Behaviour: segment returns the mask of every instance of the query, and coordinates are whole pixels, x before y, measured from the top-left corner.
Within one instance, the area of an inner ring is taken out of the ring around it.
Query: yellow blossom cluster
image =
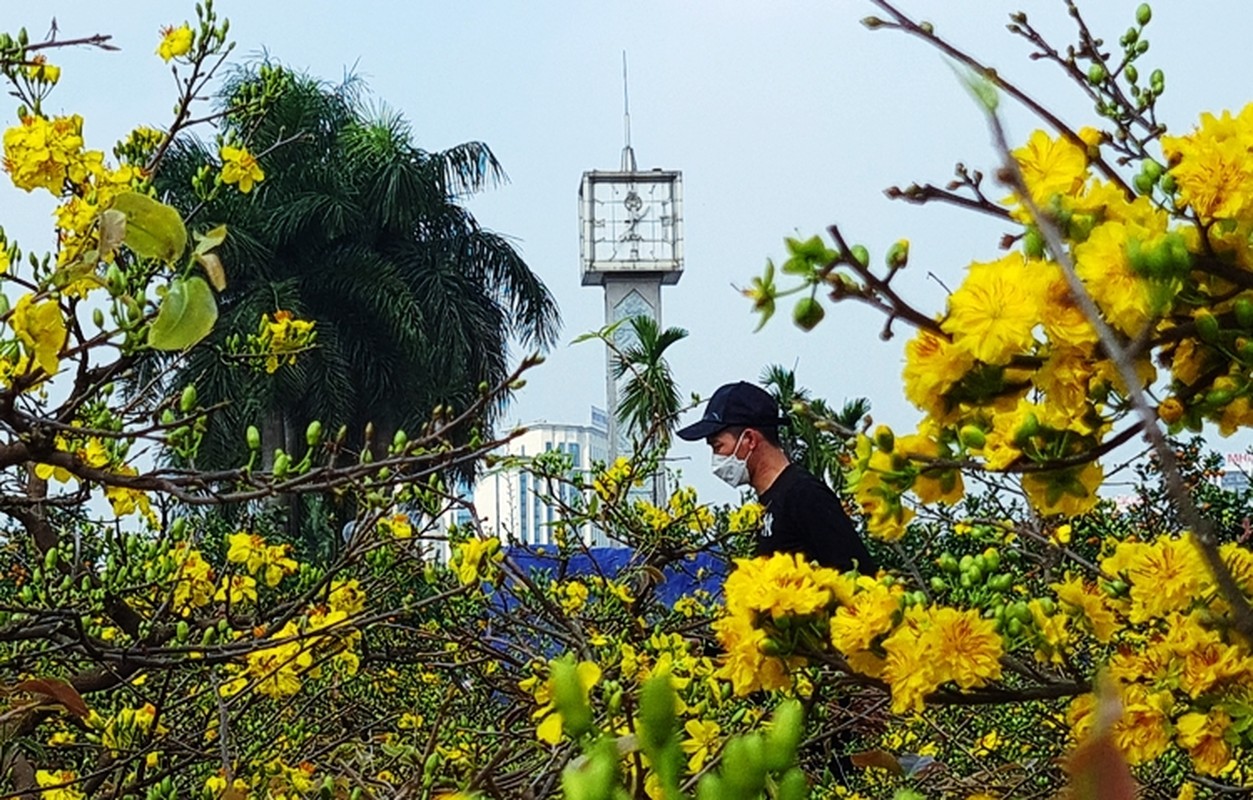
[[[39,797],[43,800],[86,800],[86,794],[78,787],[82,785],[78,776],[75,772],[67,770],[37,770],[35,774],[36,784],[40,788]]]
[[[532,716],[539,721],[536,731],[537,737],[543,742],[554,745],[561,741],[562,733],[562,716],[555,706],[553,677],[541,678],[537,673],[519,683],[520,688],[532,694],[538,707]],[[576,675],[584,698],[601,679],[603,672],[600,666],[594,661],[580,661],[576,667]]]
[[[329,664],[349,675],[355,674],[359,666],[359,657],[354,649],[360,644],[360,633],[353,625],[352,618],[363,611],[366,597],[357,580],[333,580],[326,602],[309,607],[303,617],[290,620],[262,640],[266,643],[247,653],[242,667],[234,667],[235,676],[220,687],[222,696],[234,695],[250,687],[271,698],[280,699],[299,693],[305,679],[319,677],[325,665]]]
[[[194,32],[186,22],[179,26],[171,26],[164,28],[160,31],[162,37],[156,52],[164,61],[168,62],[173,59],[187,54],[191,49],[194,39]]]
[[[469,585],[482,580],[492,580],[496,566],[503,558],[499,539],[495,537],[471,538],[456,546],[450,564],[462,585]]]
[[[66,266],[99,249],[97,228],[100,212],[108,208],[118,194],[143,184],[146,177],[141,167],[127,162],[111,168],[106,162],[102,151],[86,149],[81,116],[74,115],[50,118],[29,114],[20,119],[19,124],[6,130],[4,136],[4,167],[14,185],[27,191],[45,189],[63,201],[54,214],[61,244],[57,254],[58,266]],[[82,294],[101,285],[100,281],[84,274],[66,281],[63,291],[70,294]],[[105,261],[111,260],[114,256],[107,250],[99,255]]]
[[[593,480],[592,487],[599,498],[603,501],[609,502],[614,500],[632,486],[638,486],[642,484],[640,477],[633,474],[634,467],[626,457],[620,456],[610,465],[596,475]]]
[[[983,686],[1000,677],[1004,644],[992,620],[982,618],[977,610],[962,610],[941,606],[905,605],[905,590],[898,584],[854,573],[841,573],[814,566],[793,554],[777,554],[752,560],[739,560],[726,585],[726,615],[713,626],[727,654],[718,675],[730,681],[736,694],[744,695],[760,689],[784,689],[792,686],[796,669],[807,662],[799,653],[834,648],[852,671],[883,680],[890,686],[894,712],[920,711],[927,695],[951,683],[962,690]]]
[[[272,374],[285,364],[294,364],[298,353],[311,347],[316,339],[315,322],[308,320],[297,319],[289,310],[278,310],[273,315],[263,314],[255,336],[250,336],[249,342],[250,348],[257,355],[264,357],[265,372]]]
[[[287,544],[270,545],[259,535],[242,531],[227,536],[228,549],[227,554],[227,562],[243,565],[249,576],[262,576],[266,585],[274,588],[284,577],[295,573],[299,565],[289,555],[291,547]]]
[[[1200,552],[1188,536],[1160,538],[1152,542],[1121,542],[1100,562],[1102,571],[1121,580],[1128,588],[1115,596],[1075,577],[1053,586],[1060,604],[1051,614],[1038,600],[1032,604],[1040,639],[1037,657],[1059,663],[1080,649],[1083,635],[1111,645],[1106,668],[1119,690],[1123,712],[1113,728],[1114,742],[1133,765],[1160,757],[1174,743],[1189,754],[1198,773],[1221,776],[1249,754],[1248,744],[1238,733],[1253,724],[1248,698],[1253,697],[1253,654],[1248,643],[1232,632],[1226,617],[1229,611]],[[1253,552],[1236,544],[1226,544],[1220,551],[1245,595],[1253,597]],[[1071,704],[1067,715],[1075,738],[1082,739],[1093,728],[1097,702],[1094,694],[1078,696]]]
[[[261,182],[264,178],[264,173],[255,156],[245,148],[227,145],[221,148],[220,156],[223,164],[221,175],[222,182],[229,185],[237,185],[240,191],[245,194],[251,192],[255,184]]]
[[[682,524],[692,532],[700,533],[712,530],[715,524],[714,510],[707,505],[698,502],[695,489],[689,486],[679,488],[671,494],[666,507],[656,506],[646,500],[640,499],[635,502],[634,508],[646,525],[655,532],[664,531],[673,524]]]
[[[974,460],[991,470],[1022,472],[1022,487],[1033,506],[1044,515],[1078,515],[1093,508],[1104,474],[1099,464],[1075,463],[1101,446],[1120,422],[1128,425],[1126,395],[1155,385],[1158,364],[1168,368],[1172,382],[1158,414],[1175,429],[1213,419],[1226,434],[1253,421],[1253,292],[1219,277],[1231,271],[1253,272],[1253,169],[1246,166],[1253,139],[1253,104],[1239,114],[1206,115],[1193,133],[1162,139],[1163,163],[1145,163],[1149,189],[1136,193],[1094,168],[1104,137],[1087,128],[1076,139],[1036,132],[1014,153],[1032,200],[1058,223],[1077,275],[1108,327],[1125,342],[1147,341],[1135,351],[1135,386],[1129,386],[1098,341],[1097,332],[1073,295],[1062,266],[1043,249],[1041,235],[1019,196],[1005,198],[1009,217],[1023,225],[1022,246],[993,261],[972,263],[932,325],[923,324],[906,347],[903,378],[906,397],[926,414],[915,435],[892,445],[892,437],[864,438],[852,484],[873,533],[888,540],[901,537],[911,515],[910,503],[954,502],[964,490],[951,465]]]

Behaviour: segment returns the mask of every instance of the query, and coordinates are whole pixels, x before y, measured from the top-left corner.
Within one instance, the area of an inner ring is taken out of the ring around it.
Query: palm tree
[[[627,429],[635,440],[646,447],[654,448],[663,453],[669,449],[681,407],[678,388],[664,355],[667,349],[688,335],[688,330],[676,327],[661,329],[657,321],[650,317],[641,315],[629,318],[624,344],[616,346],[612,366],[614,379],[621,382],[617,407],[617,418]]]
[[[510,342],[544,350],[555,340],[560,320],[553,298],[506,237],[482,228],[461,201],[506,179],[488,146],[474,141],[437,153],[416,148],[408,122],[396,112],[366,108],[361,81],[351,77],[335,87],[275,65],[242,68],[221,91],[224,139],[246,141],[253,153],[262,153],[265,179],[248,194],[228,190],[202,205],[191,189],[195,166],[214,159],[216,147],[190,137],[178,140],[160,173],[159,189],[201,228],[226,223],[230,234],[221,251],[229,282],[219,298],[221,317],[210,342],[220,347],[196,348],[178,378],[196,383],[204,401],[230,403],[213,420],[200,452],[201,467],[236,463],[241,456],[243,429],[251,420],[266,419],[264,447],[300,448],[306,424],[317,418],[331,430],[343,423],[358,446],[367,421],[377,429],[376,442],[389,442],[397,429],[419,427],[437,405],[465,408],[477,399],[481,383],[496,384],[507,376]],[[219,350],[229,337],[255,330],[261,315],[282,309],[316,323],[316,348],[271,376],[224,361]],[[489,428],[502,409],[495,406],[480,422]]]

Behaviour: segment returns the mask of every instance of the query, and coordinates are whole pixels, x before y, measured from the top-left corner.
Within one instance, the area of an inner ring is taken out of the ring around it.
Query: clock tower
[[[629,115],[627,119],[627,141],[619,171],[590,171],[583,174],[579,196],[582,285],[604,287],[605,326],[631,317],[650,316],[661,326],[661,286],[677,284],[683,269],[682,198],[681,172],[670,170],[639,170],[629,141]],[[612,352],[607,352],[606,379],[610,461],[632,448],[617,420],[618,383],[612,375]],[[634,330],[625,324],[615,331],[615,344],[620,349],[634,344]]]

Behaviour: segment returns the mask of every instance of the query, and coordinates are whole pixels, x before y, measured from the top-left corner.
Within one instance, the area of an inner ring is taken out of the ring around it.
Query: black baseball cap
[[[729,427],[776,428],[786,423],[781,417],[777,403],[771,395],[756,385],[741,381],[720,386],[709,400],[701,420],[678,431],[677,435],[684,440],[693,441],[705,439]]]

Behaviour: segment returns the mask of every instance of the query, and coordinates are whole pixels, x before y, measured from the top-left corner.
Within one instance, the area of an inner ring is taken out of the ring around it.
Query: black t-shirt
[[[877,568],[834,492],[822,482],[796,464],[789,464],[759,499],[765,509],[763,528],[757,540],[757,555],[764,555],[774,552],[790,552],[801,553],[823,566],[847,571],[856,565],[862,574],[875,574]]]

